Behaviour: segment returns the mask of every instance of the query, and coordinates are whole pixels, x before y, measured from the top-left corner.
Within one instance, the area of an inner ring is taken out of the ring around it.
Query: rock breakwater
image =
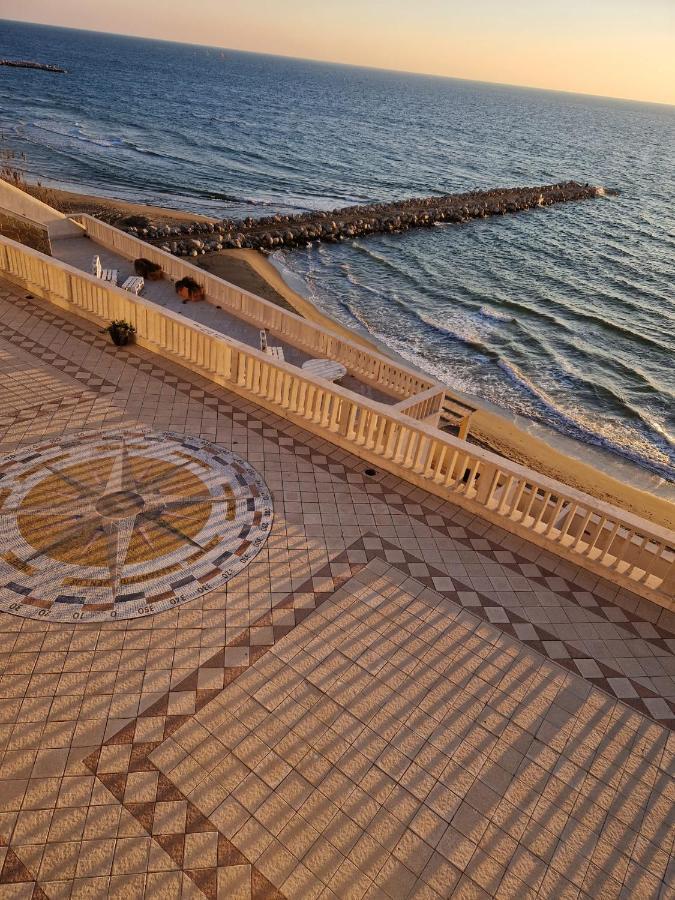
[[[31,61],[0,59],[0,66],[3,66],[13,68],[19,68],[32,69],[54,73],[63,74],[67,74],[67,71],[59,66]]]
[[[269,252],[282,248],[306,247],[315,241],[338,242],[367,235],[389,233],[402,233],[414,228],[431,227],[440,223],[464,223],[474,219],[513,213],[559,203],[597,198],[613,192],[597,186],[571,181],[533,187],[504,188],[346,207],[329,212],[315,211],[291,215],[277,215],[254,219],[186,223],[179,225],[157,225],[144,216],[134,216],[116,221],[118,226],[178,256],[196,256],[223,249],[246,248]]]

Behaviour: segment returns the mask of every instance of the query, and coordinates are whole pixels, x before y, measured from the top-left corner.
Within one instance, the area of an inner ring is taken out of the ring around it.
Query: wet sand
[[[507,414],[502,416],[481,406],[472,418],[471,434],[479,443],[512,460],[609,503],[613,504],[667,528],[675,528],[675,503],[606,474],[598,468],[568,455],[549,443],[517,427]],[[205,255],[192,260],[214,275],[276,303],[372,349],[377,348],[374,343],[334,321],[286,284],[277,270],[263,255],[254,250],[228,250]],[[85,212],[112,221],[130,215],[145,215],[157,222],[172,224],[195,220],[216,221],[205,216],[80,194],[50,188],[34,189],[30,192],[67,213]]]

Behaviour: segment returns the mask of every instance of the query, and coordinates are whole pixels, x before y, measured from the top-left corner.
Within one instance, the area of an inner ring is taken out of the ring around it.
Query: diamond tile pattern
[[[389,896],[448,896],[454,886],[491,893],[506,883],[509,896],[527,896],[532,888],[549,896],[589,893],[599,881],[605,890],[622,891],[621,871],[637,896],[659,885],[659,877],[643,868],[645,847],[651,844],[663,875],[668,855],[656,848],[672,845],[674,805],[661,794],[670,780],[663,766],[668,731],[637,716],[577,675],[571,675],[395,567],[375,559],[154,751],[149,759],[227,834],[235,848],[252,860],[271,882],[291,896],[318,896],[328,887],[336,894],[363,895],[377,888]]]

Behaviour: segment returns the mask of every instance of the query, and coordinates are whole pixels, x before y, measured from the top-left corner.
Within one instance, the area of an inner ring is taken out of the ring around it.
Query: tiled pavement
[[[91,326],[1,286],[0,388],[12,399],[0,411],[2,450],[87,429],[147,426],[198,435],[233,449],[260,471],[274,495],[275,527],[261,555],[225,587],[171,612],[115,624],[51,625],[1,614],[0,769],[0,896],[254,897],[665,897],[675,896],[673,787],[675,674],[673,623],[654,607],[390,476],[366,477],[363,463],[257,407],[147,352],[116,350]],[[40,379],[39,392],[26,393],[26,372]]]

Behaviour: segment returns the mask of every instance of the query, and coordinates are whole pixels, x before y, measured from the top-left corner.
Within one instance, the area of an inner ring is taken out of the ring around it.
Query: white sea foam
[[[479,311],[479,313],[482,317],[500,322],[515,322],[515,317],[499,310],[493,309],[487,306],[482,306]]]

